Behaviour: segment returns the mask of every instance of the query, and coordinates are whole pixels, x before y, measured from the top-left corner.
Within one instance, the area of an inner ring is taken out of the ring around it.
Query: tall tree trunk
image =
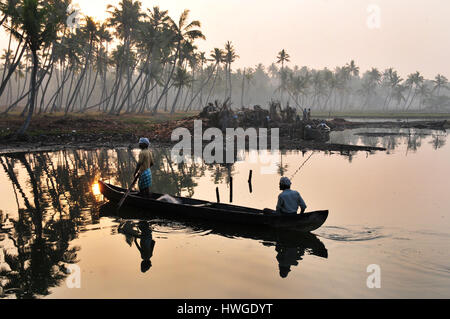
[[[241,100],[241,107],[244,108],[244,98],[245,82],[245,74],[246,72],[244,68],[243,75],[242,85]]]
[[[26,119],[22,127],[18,130],[18,135],[23,135],[29,127],[33,113],[34,113],[35,104],[37,89],[37,73],[39,66],[39,59],[37,53],[37,51],[32,49],[33,69],[32,68],[31,83],[31,88],[29,105],[28,114]]]
[[[182,90],[182,86],[179,87],[179,88],[172,106],[171,113],[172,114],[174,114],[176,109],[176,105],[178,101],[180,94]]]

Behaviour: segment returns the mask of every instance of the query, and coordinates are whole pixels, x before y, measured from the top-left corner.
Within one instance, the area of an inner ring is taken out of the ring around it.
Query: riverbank
[[[10,153],[20,151],[31,151],[60,150],[70,148],[84,148],[88,149],[102,147],[134,147],[139,137],[146,136],[151,140],[153,144],[162,145],[170,141],[170,132],[176,127],[188,126],[195,117],[196,113],[178,113],[174,114],[162,113],[154,116],[146,115],[124,115],[118,116],[89,113],[91,114],[51,115],[34,116],[26,135],[17,137],[13,134],[19,129],[23,122],[23,118],[17,115],[13,115],[0,117],[0,153]]]
[[[396,120],[450,120],[450,113],[448,112],[439,113],[421,112],[376,112],[352,111],[332,112],[320,111],[318,112],[313,112],[312,115],[314,118],[325,119],[343,118],[350,119],[368,119],[373,120],[378,119],[389,120],[387,119]]]
[[[13,133],[17,131],[24,119],[17,115],[0,117],[0,154],[20,152],[53,151],[68,149],[92,149],[102,147],[114,148],[123,147],[131,148],[136,147],[137,140],[142,136],[149,137],[154,147],[168,147],[172,145],[171,136],[174,129],[182,127],[192,130],[194,121],[201,118],[195,113],[180,113],[174,114],[162,113],[155,116],[147,115],[129,115],[113,116],[102,114],[79,114],[66,116],[60,115],[44,115],[33,118],[27,135],[15,138]],[[334,130],[344,130],[364,127],[379,128],[419,128],[446,129],[450,128],[450,121],[437,121],[410,122],[406,121],[354,122],[338,119],[326,122]],[[297,137],[293,138],[281,135],[280,148],[285,149],[316,150],[336,150],[337,146],[321,142],[305,141]],[[341,145],[337,147],[349,151],[372,150],[366,147],[361,148],[351,145]],[[204,119],[204,127],[208,127],[208,120]]]

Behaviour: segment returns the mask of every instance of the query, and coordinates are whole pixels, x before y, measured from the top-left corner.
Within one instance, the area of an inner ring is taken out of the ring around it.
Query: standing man
[[[309,107],[307,115],[307,120],[310,121],[311,121],[311,110]]]
[[[154,164],[153,156],[149,149],[150,143],[148,138],[141,138],[139,141],[139,148],[141,149],[138,160],[137,166],[134,174],[135,178],[139,175],[139,188],[141,195],[148,197],[150,196],[150,188],[152,185],[152,175],[151,168]]]
[[[298,208],[301,207],[301,213],[299,214],[304,214],[305,210],[306,210],[307,206],[304,201],[299,192],[290,189],[291,187],[291,183],[290,179],[286,177],[281,177],[279,187],[283,192],[279,195],[276,210],[277,213],[286,214],[297,214]]]

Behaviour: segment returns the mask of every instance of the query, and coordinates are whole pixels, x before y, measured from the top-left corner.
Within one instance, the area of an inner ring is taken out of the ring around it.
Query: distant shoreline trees
[[[418,71],[409,75],[404,81],[392,67],[383,71],[374,68],[362,74],[354,61],[333,70],[328,69],[316,70],[305,67],[289,67],[290,55],[284,49],[279,52],[274,63],[266,69],[263,65],[233,70],[232,65],[239,57],[231,41],[226,42],[223,49],[215,48],[208,54],[198,50],[196,43],[204,38],[199,20],[189,20],[189,10],[185,10],[176,23],[167,12],[156,7],[145,11],[139,1],[123,0],[116,6],[107,6],[109,16],[106,21],[99,21],[87,16],[82,17],[78,28],[71,28],[65,23],[72,14],[68,9],[72,1],[14,0],[0,0],[0,21],[9,38],[8,45],[1,54],[0,85],[0,113],[21,112],[24,117],[24,124],[19,133],[25,133],[34,113],[64,113],[96,111],[109,114],[157,112],[164,110],[169,112],[197,110],[216,100],[231,100],[235,107],[265,106],[277,96],[284,106],[288,103],[300,109],[305,107],[320,111],[355,110],[403,111],[428,109],[433,111],[450,109],[449,84],[447,78],[439,73],[433,80],[427,80]]]

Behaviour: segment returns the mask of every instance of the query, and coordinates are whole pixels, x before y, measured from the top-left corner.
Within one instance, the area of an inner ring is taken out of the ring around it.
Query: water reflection
[[[155,241],[153,240],[152,233],[151,225],[148,221],[144,221],[134,222],[127,220],[128,221],[121,222],[118,229],[118,232],[124,234],[127,243],[130,247],[134,244],[138,250],[141,256],[142,261],[141,264],[141,272],[144,273],[148,271],[152,266],[151,259],[153,255],[153,251],[155,246]]]
[[[129,186],[136,163],[137,152],[129,149],[100,149],[92,151],[68,150],[51,153],[13,154],[0,157],[0,164],[3,171],[1,177],[9,181],[9,185],[1,185],[12,197],[3,200],[0,215],[0,297],[35,298],[50,295],[51,288],[63,285],[69,264],[76,263],[80,248],[71,244],[87,226],[98,224],[101,216],[100,209],[102,203],[95,182],[100,179],[125,187]],[[155,163],[154,185],[156,191],[177,196],[194,196],[200,178],[209,178],[213,184],[227,183],[236,173],[236,164],[208,165],[200,161],[175,164],[170,161],[170,149],[159,149],[154,151]],[[327,251],[322,242],[313,235],[295,236],[264,231],[221,227],[217,224],[195,229],[209,230],[223,236],[254,239],[274,248],[274,253],[281,277],[286,277],[306,254],[327,258]],[[357,130],[333,133],[332,142],[386,147],[391,153],[403,144],[408,152],[415,152],[426,145],[438,150],[446,145],[447,132],[419,130]],[[137,233],[126,235],[127,243],[136,247],[136,251],[141,255],[141,270],[148,272],[151,268],[151,260],[155,245],[151,230],[151,224],[132,225]],[[287,167],[286,152],[279,152],[278,174],[285,174],[287,169],[294,171],[295,167]],[[351,162],[353,154],[347,156]]]
[[[71,247],[70,243],[89,225],[99,224],[99,210],[100,204],[97,180],[102,179],[128,187],[136,164],[136,151],[127,149],[114,150],[100,149],[95,151],[67,150],[53,153],[11,154],[0,157],[0,163],[11,184],[16,210],[13,219],[1,213],[0,242],[1,259],[0,284],[0,297],[31,298],[47,296],[51,288],[62,285],[67,273],[66,264],[77,263],[77,252],[81,247]],[[170,150],[162,149],[155,152],[156,172],[154,176],[154,183],[160,192],[177,195],[187,191],[187,196],[193,196],[196,185],[194,179],[205,175],[206,170],[210,171],[216,184],[233,174],[233,165],[206,165],[198,162],[174,164],[170,161]],[[135,237],[135,243],[142,257],[141,271],[148,271],[151,266],[151,232],[141,224],[141,234]],[[8,205],[12,208],[12,202],[8,201]]]
[[[405,144],[407,152],[416,152],[423,144],[423,140],[431,138],[430,142],[435,150],[437,150],[445,146],[446,140],[448,135],[447,131],[442,131],[418,129],[404,129],[400,128],[390,129],[360,128],[362,129],[349,130],[338,132],[333,132],[331,136],[331,143],[347,144],[354,145],[364,145],[374,147],[382,147],[387,149],[388,154],[394,151],[401,146]]]
[[[172,221],[160,218],[164,217],[164,213],[152,212],[131,208],[126,208],[117,213],[114,205],[107,203],[100,208],[100,213],[102,217],[114,217],[120,225],[118,231],[125,235],[127,244],[131,246],[134,242],[139,250],[144,264],[144,259],[149,261],[153,253],[155,243],[152,237],[151,225],[160,227],[162,226],[172,228],[179,232],[181,226],[186,232],[198,234],[205,234],[209,235],[214,234],[229,238],[243,238],[255,240],[260,242],[267,247],[274,247],[280,277],[286,278],[292,267],[298,265],[305,255],[312,255],[327,259],[328,252],[324,244],[313,234],[290,231],[238,225],[234,224],[219,224],[207,222],[192,222],[188,220],[183,220],[177,219],[175,227]],[[136,238],[141,238],[141,245],[137,245]],[[141,219],[139,222],[133,221],[137,219]]]

